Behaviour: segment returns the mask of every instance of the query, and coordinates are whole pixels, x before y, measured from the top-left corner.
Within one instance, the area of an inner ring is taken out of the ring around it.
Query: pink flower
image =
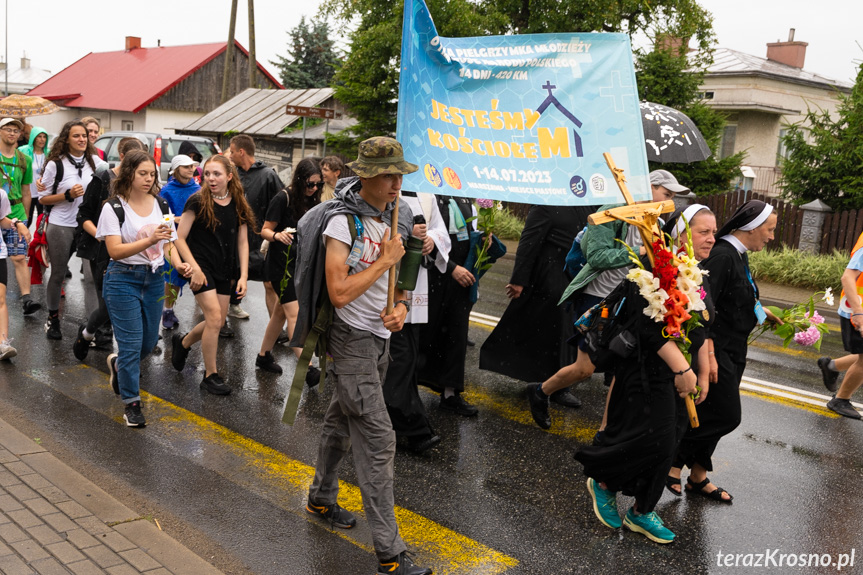
[[[794,335],[794,340],[797,344],[805,346],[810,346],[815,344],[820,339],[821,335],[818,329],[815,325],[811,325],[807,330],[799,332]]]
[[[824,318],[819,314],[817,310],[816,310],[811,318],[808,318],[810,322],[811,324],[815,325],[820,324],[825,322]],[[808,316],[808,312],[806,315]]]
[[[477,199],[476,201],[477,205],[481,208],[493,208],[494,206],[494,200],[488,199]]]
[[[706,292],[703,287],[704,286],[699,286],[697,292],[698,290],[699,295],[702,300],[706,299]]]

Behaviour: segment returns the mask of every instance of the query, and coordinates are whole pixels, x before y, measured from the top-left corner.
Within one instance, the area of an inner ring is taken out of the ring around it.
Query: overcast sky
[[[148,0],[142,3],[48,0],[35,3],[3,0],[8,3],[8,54],[12,69],[17,68],[23,51],[31,58],[32,66],[57,72],[89,53],[124,49],[124,36],[140,36],[144,47],[156,46],[158,39],[165,46],[226,41],[231,1],[224,0],[202,3],[179,0]],[[766,56],[766,43],[787,39],[789,28],[796,28],[795,40],[809,42],[804,69],[834,79],[852,82],[863,53],[858,44],[863,45],[863,0],[702,0],[702,5],[712,12],[719,45],[762,57]],[[322,0],[255,0],[256,42],[258,57],[275,76],[277,71],[267,63],[286,52],[288,30],[296,25],[302,15],[313,16]],[[236,38],[248,48],[247,1],[240,0]]]

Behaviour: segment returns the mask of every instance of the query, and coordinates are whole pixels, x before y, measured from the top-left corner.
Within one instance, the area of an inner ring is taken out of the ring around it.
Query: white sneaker
[[[0,343],[0,360],[9,360],[17,355],[17,350],[11,346],[10,341],[7,340]]]
[[[229,306],[228,316],[239,319],[248,319],[250,316],[250,314],[241,308],[239,304],[234,304]]]

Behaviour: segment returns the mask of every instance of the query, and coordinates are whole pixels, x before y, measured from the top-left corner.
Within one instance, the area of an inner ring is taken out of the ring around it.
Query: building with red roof
[[[140,38],[126,37],[126,50],[110,52],[90,53],[34,88],[27,93],[48,99],[65,108],[61,112],[38,118],[39,125],[50,132],[57,133],[66,121],[92,115],[100,120],[103,132],[119,130],[173,134],[175,127],[184,126],[220,105],[227,42],[168,47],[162,46],[142,48]],[[249,87],[249,56],[245,48],[236,40],[227,98],[232,97]],[[282,89],[280,82],[257,62],[257,88]]]

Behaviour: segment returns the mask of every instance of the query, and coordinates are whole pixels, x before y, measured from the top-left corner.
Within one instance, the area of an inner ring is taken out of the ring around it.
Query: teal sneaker
[[[624,517],[623,524],[630,530],[644,535],[651,540],[657,543],[664,544],[672,543],[675,538],[675,534],[664,526],[663,522],[656,512],[640,515],[635,514],[631,507]]]
[[[598,482],[591,478],[587,479],[587,487],[592,497],[594,511],[599,520],[608,527],[613,529],[617,529],[621,527],[621,520],[618,512],[616,498],[616,493],[602,488]]]

